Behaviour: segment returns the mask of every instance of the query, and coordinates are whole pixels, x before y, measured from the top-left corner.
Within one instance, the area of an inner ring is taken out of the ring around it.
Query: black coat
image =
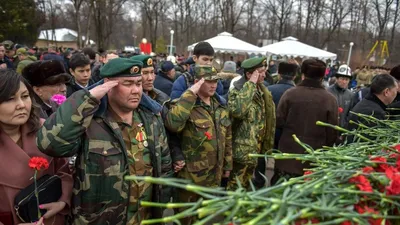
[[[75,79],[76,78],[72,77],[69,83],[66,84],[67,88],[67,96],[65,97],[69,97],[70,96],[77,91],[82,90],[83,88],[77,84],[76,85]],[[88,85],[88,87],[94,84],[95,82],[91,79],[90,78]]]
[[[335,84],[331,86],[326,89],[335,96],[338,102],[338,106],[342,108],[343,112],[339,114],[339,125],[342,127],[347,127],[348,119],[350,112],[351,109],[355,106],[354,101],[353,93],[350,90],[341,88],[336,84]]]
[[[355,113],[370,115],[377,119],[382,120],[387,119],[386,105],[375,95],[371,93],[369,93],[366,97],[357,104],[352,110]],[[353,122],[361,123],[369,127],[372,127],[377,126],[377,123],[371,121],[367,121],[364,119],[354,114],[350,114],[349,119],[350,120],[355,121]],[[351,130],[355,129],[359,126],[358,125],[353,123],[349,123],[348,127],[350,131]]]
[[[174,81],[170,78],[164,73],[160,71],[159,71],[155,79],[154,83],[154,87],[159,90],[166,94],[166,95],[170,96],[173,84]]]
[[[278,81],[278,83],[267,87],[270,92],[271,92],[276,109],[282,96],[285,92],[291,88],[295,87],[295,83],[293,81],[289,80],[282,80]]]

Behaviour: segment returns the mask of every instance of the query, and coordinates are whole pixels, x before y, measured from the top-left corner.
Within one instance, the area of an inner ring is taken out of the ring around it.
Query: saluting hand
[[[254,83],[257,84],[259,76],[261,75],[259,73],[256,69],[252,74],[249,80],[249,81]]]
[[[195,94],[197,94],[199,91],[201,87],[204,82],[204,78],[201,79],[191,87],[190,88],[191,91]]]
[[[89,91],[91,95],[95,97],[95,98],[99,100],[105,96],[112,88],[118,85],[119,81],[113,80],[109,80],[111,81],[105,82],[105,83],[94,88]]]

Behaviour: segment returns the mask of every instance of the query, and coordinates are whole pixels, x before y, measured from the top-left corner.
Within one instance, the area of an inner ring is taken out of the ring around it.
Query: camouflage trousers
[[[200,196],[192,192],[184,190],[179,189],[177,192],[175,202],[182,203],[196,202],[199,200]],[[196,222],[197,218],[196,216],[191,216],[193,217],[188,217],[181,219],[180,220],[181,224],[184,225],[188,225],[192,224]],[[175,214],[182,212],[188,208],[177,208],[179,209],[175,209]]]
[[[127,221],[127,225],[140,225],[142,220],[150,219],[151,217],[151,208],[147,207],[140,207],[137,212],[129,212],[128,210],[128,218],[130,218],[128,222]]]
[[[233,162],[233,170],[231,171],[230,180],[227,189],[230,190],[235,190],[239,187],[237,182],[239,181],[241,186],[245,189],[249,189],[251,180],[252,179],[255,168],[255,166],[251,166]]]

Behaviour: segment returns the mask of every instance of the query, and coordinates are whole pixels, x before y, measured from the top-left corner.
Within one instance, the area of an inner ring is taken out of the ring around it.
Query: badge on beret
[[[152,58],[149,58],[147,61],[147,65],[151,66],[152,64],[153,66],[153,62]]]
[[[265,60],[261,63],[265,66],[267,65],[267,60]]]
[[[131,68],[130,73],[133,74],[137,74],[139,71],[140,70],[138,66],[135,66]]]

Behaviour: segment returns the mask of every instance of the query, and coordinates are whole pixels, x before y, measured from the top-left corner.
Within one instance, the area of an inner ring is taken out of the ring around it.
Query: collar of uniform
[[[125,122],[108,104],[107,111],[107,117],[109,117],[120,126],[121,131],[122,130],[126,127],[131,127],[131,125]]]

